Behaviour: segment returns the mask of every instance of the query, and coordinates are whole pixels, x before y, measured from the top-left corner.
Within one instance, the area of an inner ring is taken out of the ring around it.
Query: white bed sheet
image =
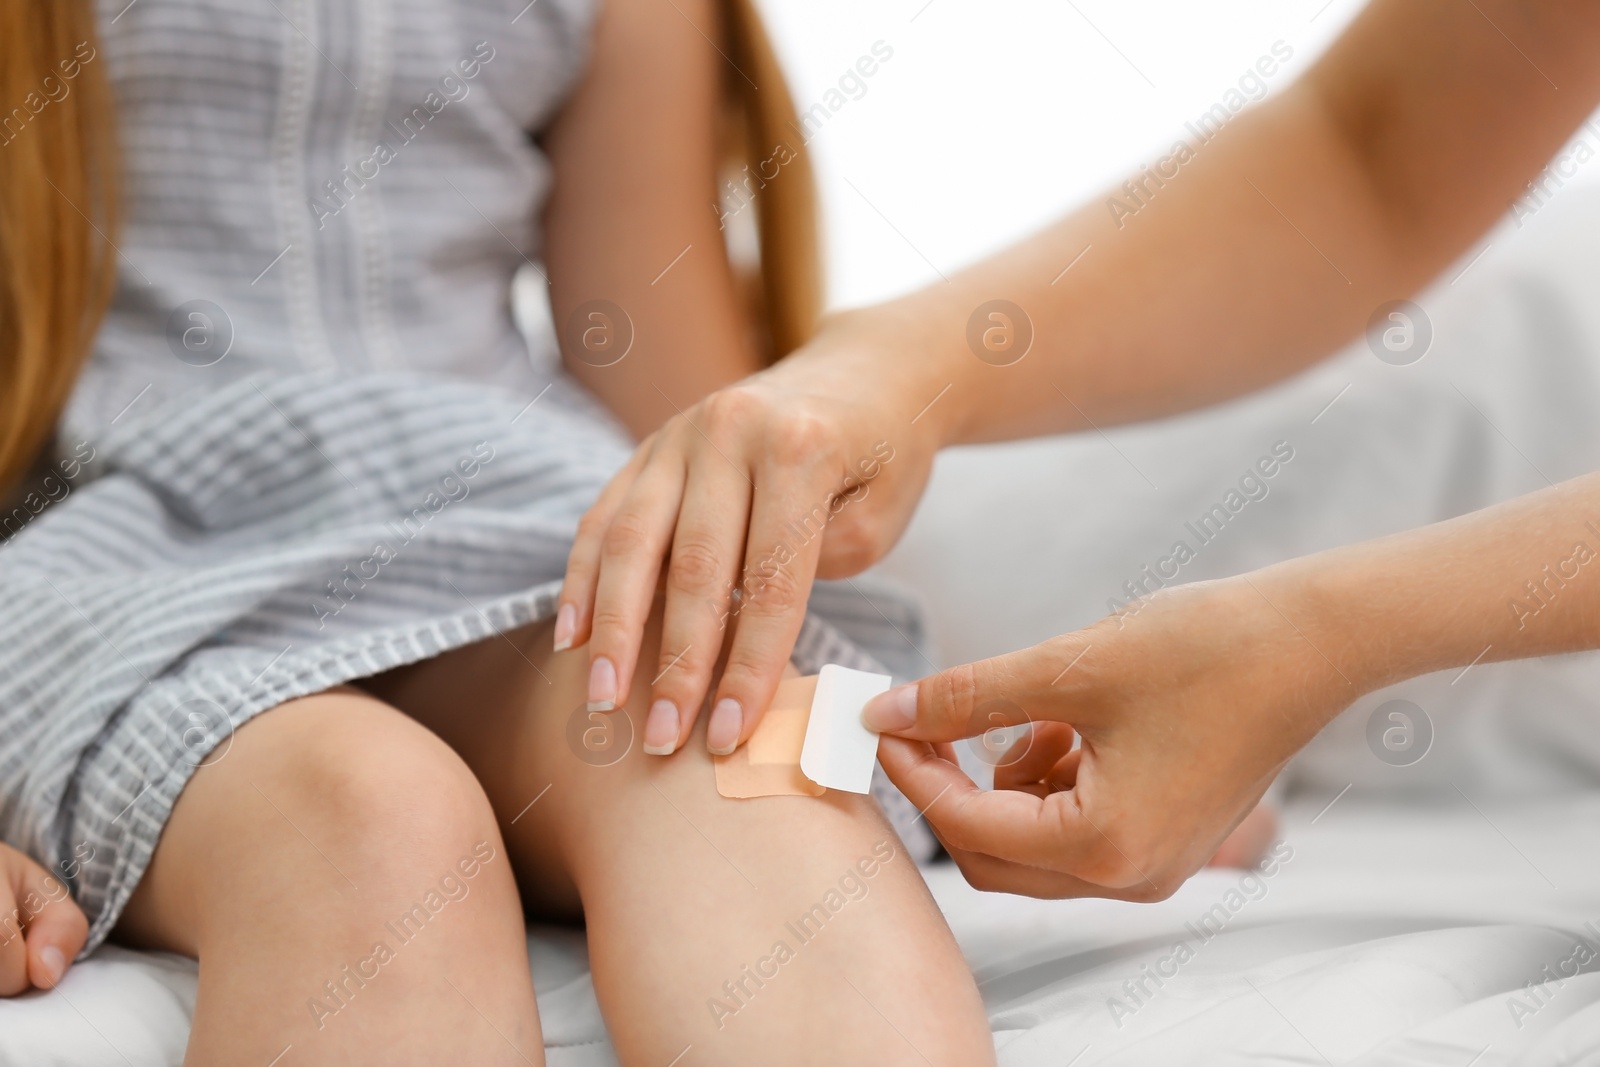
[[[1088,1067],[1092,1064],[1318,1064],[1559,1065],[1600,1059],[1600,952],[1600,796],[1509,804],[1462,796],[1435,806],[1369,804],[1347,794],[1323,812],[1326,801],[1290,805],[1282,838],[1293,852],[1272,876],[1239,897],[1240,871],[1204,871],[1167,902],[1145,906],[1106,901],[1037,901],[972,891],[949,864],[929,870],[930,882],[980,980],[1002,1067]],[[0,1065],[7,1067],[142,1067],[180,1063],[194,993],[195,969],[189,961],[110,948],[75,968],[59,991],[0,1001]],[[599,1067],[616,1063],[593,995],[581,934],[538,928],[529,940],[550,1067]],[[1582,937],[1595,955],[1571,969],[1585,974],[1524,991],[1548,964],[1557,975]],[[1124,988],[1146,965],[1176,972],[1137,1004]],[[1191,928],[1219,903],[1229,914],[1219,933],[1202,944]],[[1180,966],[1161,962],[1179,939],[1189,941],[1194,955]]]

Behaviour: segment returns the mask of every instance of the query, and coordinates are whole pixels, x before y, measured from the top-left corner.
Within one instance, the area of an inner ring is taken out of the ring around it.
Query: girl
[[[788,102],[744,8],[722,13],[708,0],[310,0],[4,0],[0,10],[0,313],[0,475],[15,491],[0,562],[0,836],[0,912],[13,918],[0,951],[0,993],[56,985],[68,962],[109,938],[200,959],[189,1063],[542,1063],[522,914],[586,920],[596,989],[622,1063],[988,1063],[994,1053],[973,981],[904,847],[872,803],[852,795],[731,802],[716,795],[704,745],[670,761],[645,759],[643,694],[589,704],[587,653],[553,651],[556,589],[579,516],[627,456],[631,440],[803,337],[816,291],[769,245],[766,337],[741,301],[715,212],[720,84],[739,83],[770,115]],[[546,267],[570,376],[530,359],[509,315],[511,275],[536,254]],[[836,631],[814,619],[795,652],[802,667],[871,661]],[[798,195],[804,169],[790,164],[762,200]]]

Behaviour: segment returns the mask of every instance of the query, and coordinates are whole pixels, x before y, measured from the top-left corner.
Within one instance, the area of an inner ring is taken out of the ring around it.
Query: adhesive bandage
[[[781,683],[770,706],[747,743],[729,756],[714,758],[719,793],[726,797],[743,798],[774,795],[820,795],[827,787],[864,794],[869,792],[878,738],[861,723],[861,711],[868,699],[890,688],[890,676],[858,671],[829,664],[816,676],[788,679]]]

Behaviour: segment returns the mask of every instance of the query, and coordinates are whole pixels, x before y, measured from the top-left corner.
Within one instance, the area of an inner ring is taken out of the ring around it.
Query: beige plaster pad
[[[772,703],[747,742],[730,755],[714,757],[718,793],[729,798],[750,798],[775,795],[821,795],[826,789],[807,778],[800,769],[801,756],[819,676],[788,678],[780,683]]]

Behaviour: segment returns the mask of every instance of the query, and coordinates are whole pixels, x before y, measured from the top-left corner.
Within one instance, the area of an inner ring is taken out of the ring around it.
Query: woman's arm
[[[1324,640],[1345,651],[1349,666],[1334,658],[1362,693],[1423,673],[1476,663],[1532,657],[1600,648],[1600,474],[1590,474],[1461,518],[1283,564],[1267,572],[1291,594],[1309,640]]]
[[[919,808],[977,885],[1043,896],[1109,895],[1137,899],[1163,898],[1202,864],[1290,758],[1333,717],[1367,692],[1422,673],[1492,661],[1600,648],[1600,475],[1590,475],[1454,520],[1290,561],[1233,578],[1163,590],[1088,628],[1006,656],[950,670],[882,696],[867,709],[868,724],[917,741],[886,737],[880,750],[888,774]],[[942,751],[922,742],[944,742],[988,730],[992,713],[1009,708],[1015,721],[1068,722],[1083,736],[1081,750],[1069,753],[1071,732],[1047,727],[1043,750],[1027,754],[1033,781],[993,792],[980,792]]]
[[[662,661],[648,665],[654,695],[689,724],[705,696],[726,626],[735,628],[708,735],[717,752],[749,737],[793,645],[813,577],[853,575],[886,554],[909,522],[936,450],[945,444],[1028,435],[1155,416],[1229,397],[1296,371],[1356,333],[1381,302],[1410,293],[1490,223],[1600,98],[1600,6],[1580,0],[1376,0],[1313,71],[1280,98],[1233,121],[1119,230],[1098,203],[951,280],[902,299],[836,317],[813,342],[769,370],[714,395],[665,427],[603,493],[576,540],[561,598],[573,641],[589,640],[603,704],[632,686],[644,613],[667,556],[668,611]],[[1007,367],[980,359],[967,340],[975,311],[992,298],[1018,304],[1034,324],[1033,350]]]
[[[543,139],[556,174],[545,222],[551,305],[567,369],[597,393],[639,439],[711,392],[759,369],[758,360],[732,278],[717,214],[717,128],[720,81],[727,65],[714,44],[720,33],[715,0],[606,0],[598,19],[590,64],[581,84]],[[629,327],[611,311],[584,308],[597,300],[611,303],[631,321],[632,346],[620,363],[608,364]]]
[[[1155,417],[1224,400],[1287,376],[1357,336],[1380,304],[1415,292],[1493,223],[1600,100],[1600,6],[1578,0],[1379,0],[1368,7],[1323,58],[1283,94],[1233,120],[1166,179],[1134,176],[1139,188],[1108,191],[1137,212],[1115,219],[1101,198],[1025,242],[927,289],[860,316],[891,319],[894,329],[874,325],[873,337],[925,377],[935,369],[956,386],[933,411],[949,442],[1003,439]],[[1032,320],[1033,350],[1013,366],[995,367],[975,359],[967,340],[968,321],[981,303],[1009,299]]]

